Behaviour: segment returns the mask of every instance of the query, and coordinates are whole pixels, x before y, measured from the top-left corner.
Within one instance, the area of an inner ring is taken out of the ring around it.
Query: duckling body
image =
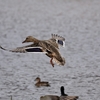
[[[50,86],[49,82],[40,81],[42,80],[38,77],[34,80],[38,82],[34,85],[37,87],[46,86]]]
[[[34,42],[30,45],[29,45],[21,47],[17,47],[16,49],[12,50],[8,50],[0,46],[1,49],[13,52],[20,52],[21,53],[32,52],[36,53],[37,52],[44,52],[47,56],[51,58],[50,62],[53,67],[54,67],[54,62],[58,64],[59,65],[63,65],[64,67],[65,61],[65,60],[61,55],[58,50],[59,49],[58,45],[64,46],[65,40],[63,37],[53,34],[52,33],[52,38],[48,40],[39,40],[31,36],[26,37],[26,38],[22,43],[30,42]]]

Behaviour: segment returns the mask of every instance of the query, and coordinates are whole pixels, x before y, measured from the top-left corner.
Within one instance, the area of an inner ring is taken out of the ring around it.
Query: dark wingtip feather
[[[1,46],[0,47],[3,51],[4,50],[9,51],[6,49]]]

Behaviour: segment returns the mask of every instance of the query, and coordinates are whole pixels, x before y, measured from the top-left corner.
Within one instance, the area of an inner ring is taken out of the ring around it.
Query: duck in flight
[[[31,44],[26,46],[20,47],[15,48],[17,49],[10,50],[6,49],[1,46],[0,47],[1,49],[12,52],[18,52],[22,53],[31,52],[35,53],[38,52],[38,53],[42,52],[46,54],[47,56],[51,58],[50,62],[53,67],[54,67],[54,62],[59,65],[63,65],[64,67],[65,62],[65,58],[61,56],[60,52],[59,51],[59,45],[63,47],[65,47],[65,38],[64,38],[61,36],[54,34],[50,35],[53,37],[48,40],[41,40],[37,39],[32,36],[25,37],[27,38],[21,43],[34,42]]]

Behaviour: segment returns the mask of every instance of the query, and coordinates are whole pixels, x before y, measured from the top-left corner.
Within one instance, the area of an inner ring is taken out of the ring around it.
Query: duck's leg
[[[50,62],[53,67],[54,67],[54,64],[52,60],[54,59],[52,57],[50,61]]]

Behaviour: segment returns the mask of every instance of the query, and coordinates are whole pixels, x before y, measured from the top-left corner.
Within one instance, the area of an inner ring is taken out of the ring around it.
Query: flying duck
[[[54,34],[52,34],[52,38],[51,38],[48,40],[41,40],[37,39],[32,36],[30,36],[26,37],[26,38],[22,43],[30,42],[34,42],[32,44],[25,46],[21,47],[17,47],[17,48],[12,50],[8,50],[0,46],[1,49],[6,50],[12,52],[18,52],[23,53],[30,52],[37,53],[35,52],[39,53],[42,52],[46,54],[47,56],[51,58],[50,62],[53,67],[54,67],[54,62],[59,65],[60,65],[64,66],[65,62],[65,58],[61,56],[60,52],[59,51],[59,45],[63,47],[65,47],[65,38],[64,38],[61,36]]]

